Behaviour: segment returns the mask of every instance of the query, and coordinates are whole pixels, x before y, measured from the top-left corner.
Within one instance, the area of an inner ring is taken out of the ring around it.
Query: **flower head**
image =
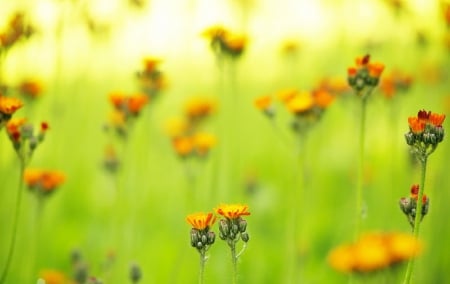
[[[383,63],[377,62],[370,62],[370,55],[364,55],[366,56],[356,58],[355,62],[355,66],[352,66],[347,69],[348,81],[349,85],[359,94],[365,89],[370,90],[377,86],[381,75],[385,67]],[[363,95],[364,98],[367,93]]]
[[[246,216],[251,214],[247,211],[248,210],[248,206],[247,205],[237,204],[223,204],[216,208],[216,212],[222,216],[228,219],[236,219],[242,216]]]
[[[309,111],[314,105],[314,100],[312,96],[309,92],[302,92],[298,93],[286,103],[286,106],[289,111],[295,114],[300,114]]]
[[[22,101],[16,98],[9,97],[3,96],[0,93],[0,115],[11,115],[23,106],[23,105]]]
[[[417,115],[418,116],[408,118],[408,122],[410,131],[405,134],[406,141],[408,145],[412,146],[418,150],[417,153],[420,153],[428,155],[432,153],[435,149],[438,144],[443,141],[444,135],[444,130],[442,126],[446,116],[444,114],[440,114],[434,113],[430,111],[420,110]]]
[[[212,214],[214,213],[194,213],[192,214],[191,214],[186,217],[186,221],[192,226],[192,228],[199,230],[205,230],[206,228],[210,228],[215,223],[216,219],[216,217]]]
[[[46,195],[54,191],[58,187],[65,182],[66,177],[62,172],[58,171],[47,170],[35,169],[26,169],[24,173],[24,180],[30,190],[37,193],[41,194]]]
[[[42,83],[38,80],[34,79],[29,79],[31,80],[26,80],[20,83],[19,87],[18,87],[21,94],[25,96],[33,99],[38,97],[42,93],[43,89],[43,87]]]

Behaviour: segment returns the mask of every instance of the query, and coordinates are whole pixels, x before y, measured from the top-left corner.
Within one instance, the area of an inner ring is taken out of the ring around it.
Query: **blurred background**
[[[211,212],[221,203],[248,203],[251,215],[246,217],[250,241],[239,261],[239,283],[347,283],[350,276],[333,270],[327,260],[328,252],[337,245],[352,242],[358,155],[357,146],[360,114],[358,98],[347,85],[347,68],[355,65],[355,58],[370,54],[371,60],[383,63],[385,68],[379,84],[369,99],[367,106],[362,230],[369,232],[411,232],[410,226],[398,205],[399,198],[409,195],[410,185],[419,183],[420,172],[409,151],[403,135],[408,131],[408,118],[422,109],[448,114],[450,109],[450,2],[443,0],[313,0],[213,0],[58,0],[0,0],[0,91],[2,95],[20,98],[25,105],[13,115],[37,125],[43,121],[48,122],[49,130],[28,164],[29,168],[54,169],[65,173],[65,182],[41,201],[25,187],[21,205],[16,247],[6,283],[35,283],[40,276],[58,274],[59,283],[90,283],[80,273],[107,283],[133,283],[129,276],[130,265],[137,264],[143,273],[140,283],[196,283],[198,270],[198,253],[190,245],[190,226],[185,220],[188,213]],[[416,262],[415,283],[450,283],[445,271],[450,264],[449,246],[450,230],[445,223],[450,195],[450,180],[446,173],[450,147],[445,138],[428,162],[426,192],[430,199],[430,209],[420,228],[425,248]],[[299,143],[291,125],[292,115],[280,102],[273,103],[274,118],[255,107],[255,98],[272,94],[276,101],[287,89],[311,92],[325,86],[334,98]],[[12,220],[20,178],[19,161],[5,130],[0,129],[0,267],[4,266],[12,230]],[[192,120],[194,109],[203,100],[210,102],[198,128],[215,136],[207,143],[207,155],[186,155],[177,134],[184,125],[183,115]],[[230,283],[231,266],[228,246],[218,238],[209,250],[204,283]],[[113,94],[133,95],[139,93],[147,95],[146,104],[128,118],[115,119]],[[237,49],[230,56],[217,53],[207,31],[212,27],[220,27],[236,35]],[[406,267],[402,264],[381,272],[358,276],[359,283],[399,283]],[[291,210],[297,211],[295,245],[290,247]],[[24,28],[16,42],[7,40],[19,18]],[[82,265],[74,264],[74,257],[82,258]],[[296,271],[295,281],[290,276],[290,268]]]

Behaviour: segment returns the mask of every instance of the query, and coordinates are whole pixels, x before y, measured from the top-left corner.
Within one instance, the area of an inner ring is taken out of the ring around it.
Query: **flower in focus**
[[[247,205],[235,204],[222,204],[216,208],[216,212],[222,216],[228,219],[237,219],[242,216],[246,216],[250,215],[250,212],[246,211],[248,210],[248,206]]]
[[[421,252],[422,244],[412,235],[401,233],[371,233],[362,236],[358,241],[352,244],[346,244],[338,246],[331,251],[328,256],[328,261],[332,267],[338,271],[348,273],[356,272],[357,273],[365,273],[382,270],[396,264],[417,256]]]
[[[444,130],[442,126],[446,116],[443,114],[432,113],[431,111],[422,110],[418,112],[417,116],[408,118],[409,132],[405,134],[405,138],[408,145],[412,146],[415,155],[420,159],[426,158],[429,155],[434,151],[439,143],[443,141],[444,135]]]
[[[203,255],[215,241],[215,233],[209,230],[214,224],[216,219],[212,213],[194,213],[187,216],[186,220],[192,227],[190,234],[191,246],[194,247]]]
[[[237,243],[240,239],[244,242],[244,249],[249,239],[249,235],[246,230],[247,230],[247,221],[241,217],[250,215],[247,205],[239,204],[222,204],[215,209],[216,213],[220,215],[224,218],[219,221],[219,236],[222,240],[226,241],[230,248],[232,252],[232,257],[237,258],[238,256],[234,255],[235,251],[235,247]]]
[[[48,170],[34,169],[26,169],[24,173],[24,180],[30,191],[40,196],[47,196],[50,194],[63,183],[64,183],[66,179],[65,174],[59,171]]]

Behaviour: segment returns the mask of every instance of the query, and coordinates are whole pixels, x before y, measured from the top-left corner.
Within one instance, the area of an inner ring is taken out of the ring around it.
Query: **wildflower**
[[[264,112],[264,114],[268,116],[270,118],[274,116],[275,114],[272,103],[272,96],[268,95],[264,96],[262,96],[255,99],[254,102],[256,108]]]
[[[374,63],[370,62],[370,55],[365,56],[356,58],[356,67],[349,67],[347,70],[348,78],[348,82],[351,87],[356,91],[359,96],[366,98],[370,93],[374,87],[378,85],[380,77],[384,69],[384,64],[377,62]],[[365,92],[363,93],[363,89]]]
[[[193,139],[193,143],[197,154],[202,157],[206,155],[207,155],[211,148],[215,145],[217,141],[215,136],[209,133],[203,132],[199,132],[194,134]]]
[[[354,272],[359,273],[365,273],[382,270],[398,263],[408,260],[417,256],[421,250],[421,243],[412,235],[400,233],[372,233],[361,236],[355,243],[341,245],[333,249],[328,256],[328,261],[333,268],[341,272],[350,273]]]
[[[418,198],[419,194],[419,186],[420,185],[416,184],[412,186],[410,192],[410,197],[402,197],[399,201],[400,208],[407,218],[412,228],[414,229],[415,219],[416,215]],[[422,199],[421,214],[420,218],[421,222],[427,213],[428,213],[430,200],[427,195],[423,194]]]
[[[21,82],[19,86],[18,87],[19,92],[24,96],[28,98],[34,99],[38,97],[42,92],[43,91],[43,87],[41,82],[37,80],[26,80],[22,82]]]
[[[210,41],[210,45],[212,49],[216,56],[228,56],[232,58],[236,58],[240,56],[243,52],[246,46],[247,40],[246,36],[234,33],[230,31],[219,25],[209,27],[202,32],[202,36]]]
[[[161,64],[162,60],[158,58],[152,57],[145,57],[143,60],[143,69],[137,72],[137,76],[139,80],[141,89],[143,93],[147,95],[147,97],[151,99],[155,99],[166,86],[166,80],[164,75],[162,71],[160,70],[159,65]]]
[[[14,148],[20,159],[24,161],[28,161],[39,144],[43,142],[44,138],[49,127],[47,122],[41,122],[39,131],[36,136],[34,130],[33,125],[27,122],[25,118],[13,118],[7,122],[6,127],[7,133],[9,138],[12,143]]]
[[[36,169],[26,169],[24,173],[24,180],[28,187],[31,192],[35,193],[39,196],[47,196],[54,192],[56,188],[60,186],[64,182],[66,178],[64,174],[60,171],[56,171]]]
[[[194,213],[187,216],[186,220],[192,227],[190,235],[191,242],[191,246],[196,248],[199,252],[204,254],[215,241],[215,236],[214,232],[210,231],[210,229],[216,220],[212,213]]]
[[[176,118],[172,118],[167,121],[165,125],[165,131],[169,137],[173,138],[181,136],[189,132],[190,126],[189,122],[186,119],[177,117]]]
[[[242,216],[246,216],[251,214],[247,211],[248,210],[248,206],[247,205],[235,204],[224,204],[219,206],[216,210],[217,213],[228,219],[237,219]]]
[[[10,19],[8,24],[5,30],[0,32],[0,50],[3,49],[7,50],[17,43],[19,40],[28,38],[34,33],[34,29],[31,25],[27,24],[25,18],[25,14],[21,12],[16,12]]]
[[[409,89],[412,83],[412,77],[408,75],[404,74],[399,71],[395,71],[383,76],[380,82],[380,89],[385,98],[392,98],[396,93],[405,92]]]
[[[38,274],[40,274],[40,278],[44,280],[45,282],[45,284],[65,284],[69,283],[69,282],[65,275],[61,272],[57,270],[49,269],[45,270],[43,270]]]
[[[189,121],[193,123],[196,123],[202,120],[208,116],[215,110],[216,106],[215,102],[212,100],[207,98],[201,97],[193,97],[195,98],[190,98],[185,104],[185,114]]]
[[[23,104],[19,99],[15,98],[8,97],[2,96],[0,93],[0,129],[9,121],[14,113],[23,106]]]
[[[310,110],[314,105],[314,101],[310,93],[306,92],[300,92],[302,93],[298,93],[286,103],[286,106],[288,110],[294,114],[298,115],[306,112]]]
[[[176,152],[181,158],[185,158],[189,156],[193,153],[194,147],[194,142],[191,136],[180,136],[180,137],[176,137],[172,139],[172,143],[173,147]]]
[[[286,104],[298,94],[298,92],[296,89],[292,88],[289,88],[278,91],[276,94],[276,97],[280,100],[285,104]]]
[[[439,143],[443,141],[444,135],[444,130],[442,126],[446,116],[443,114],[432,113],[431,111],[420,110],[416,117],[409,117],[408,122],[410,131],[405,134],[405,138],[408,145],[412,146],[414,152],[419,159],[423,159],[429,156],[436,148]]]

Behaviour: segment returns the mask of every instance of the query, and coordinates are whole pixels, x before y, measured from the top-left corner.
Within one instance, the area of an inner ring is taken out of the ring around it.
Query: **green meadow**
[[[216,209],[222,204],[246,204],[251,215],[245,217],[249,239],[237,262],[237,283],[403,283],[408,260],[376,271],[342,272],[330,266],[329,253],[336,247],[354,242],[355,235],[375,232],[412,234],[411,226],[399,206],[400,198],[410,196],[411,185],[421,183],[421,168],[404,137],[410,130],[407,117],[415,117],[421,109],[448,116],[450,110],[449,1],[398,1],[400,6],[391,6],[395,1],[184,1],[113,1],[106,7],[104,1],[14,1],[0,0],[0,31],[7,29],[10,16],[17,11],[23,11],[27,23],[35,27],[33,34],[7,48],[0,46],[0,95],[19,98],[24,105],[13,114],[13,118],[25,118],[38,130],[40,122],[48,122],[49,128],[25,168],[56,170],[63,172],[66,180],[51,193],[40,199],[22,183],[21,163],[4,126],[0,131],[0,269],[5,268],[11,243],[17,199],[22,190],[15,243],[5,283],[36,283],[47,271],[58,271],[66,279],[46,283],[133,283],[129,276],[132,263],[138,265],[143,276],[137,283],[197,283],[199,276],[199,252],[191,245],[188,215],[196,212],[213,212],[218,220],[210,229],[216,233],[215,242],[208,248],[203,283],[234,283],[230,249],[219,237],[219,218]],[[446,220],[449,214],[450,180],[448,173],[450,144],[446,136],[427,160],[425,192],[429,199],[429,210],[421,223],[419,238],[423,246],[415,261],[411,283],[450,283],[450,229]],[[187,100],[196,97],[207,98],[214,102],[213,110],[198,126],[199,130],[214,134],[217,142],[202,157],[180,155],[174,148],[174,139],[167,133],[168,121],[175,117],[183,117]],[[331,92],[333,100],[305,131],[295,131],[291,124],[295,117],[276,96],[285,89],[311,92],[326,79],[344,83],[345,91]],[[147,57],[159,58],[158,66],[165,83],[125,125],[126,138],[117,134],[110,119],[114,108],[108,98],[111,93],[119,92],[129,95],[142,92],[141,72]],[[355,66],[355,59],[370,54],[370,61],[385,64],[379,83],[367,99],[365,122],[361,129],[361,98],[347,85],[347,68]],[[242,53],[234,56],[214,52],[202,31],[217,24],[247,37]],[[412,78],[406,90],[395,89],[392,97],[386,97],[380,83],[395,70]],[[25,79],[40,80],[43,89],[36,98],[25,97],[17,87]],[[272,95],[271,118],[255,106],[255,100],[264,95]],[[119,170],[111,173],[105,166],[105,150],[114,148]],[[282,48],[287,41],[295,43],[293,50],[284,52]],[[362,128],[364,132],[363,156],[359,151]],[[89,279],[76,281],[81,268]],[[74,254],[81,257],[80,265],[73,265]],[[441,124],[445,132],[448,128],[448,119]],[[360,184],[361,188],[359,204],[357,190]],[[240,251],[242,240],[236,244]]]

